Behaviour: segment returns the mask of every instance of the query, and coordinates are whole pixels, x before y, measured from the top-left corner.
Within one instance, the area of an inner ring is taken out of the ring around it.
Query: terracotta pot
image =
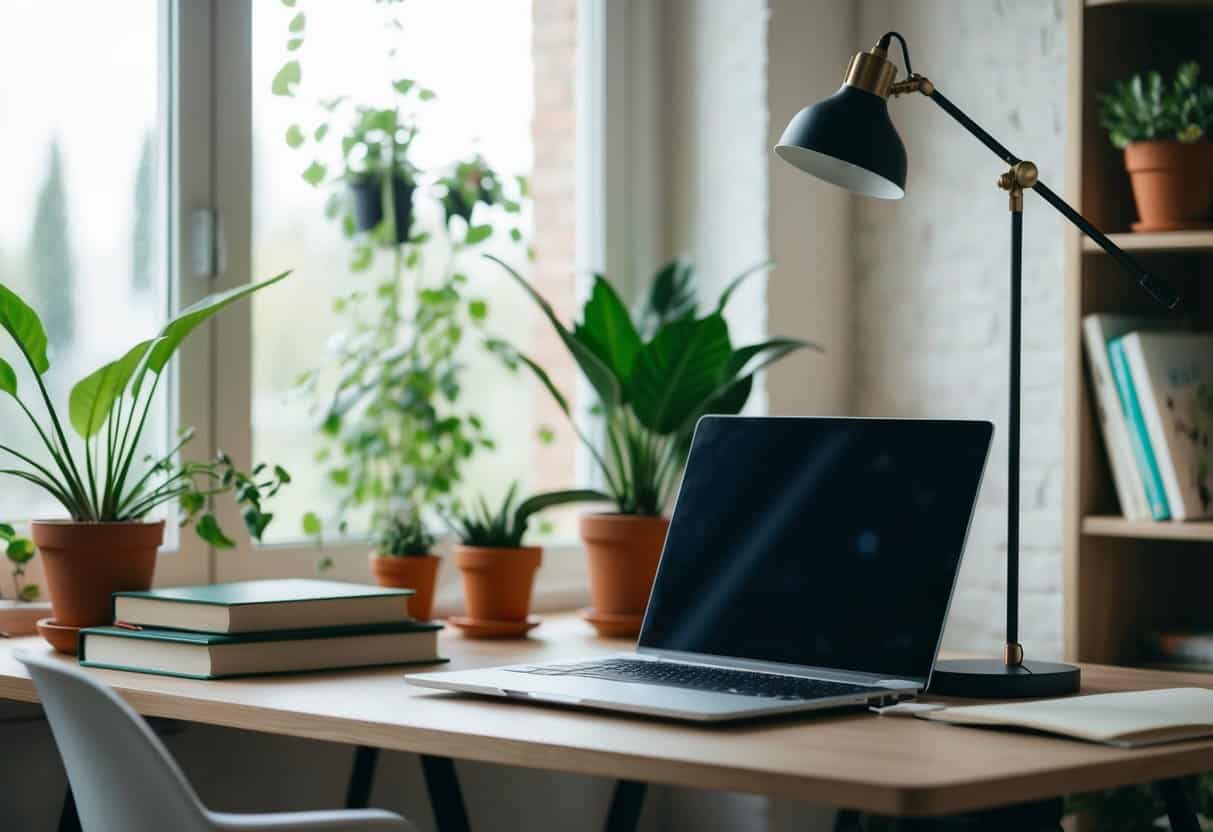
[[[580,518],[580,532],[590,560],[591,602],[593,611],[611,616],[635,615],[637,633],[641,617],[647,605],[669,524],[669,518],[615,514],[586,514]]]
[[[529,615],[534,578],[542,558],[542,547],[525,547],[510,549],[464,546],[455,547],[455,561],[462,573],[465,596],[467,618],[480,621],[525,621]]]
[[[1176,141],[1144,141],[1130,143],[1125,150],[1125,166],[1130,175],[1133,193],[1140,221],[1132,225],[1134,231],[1160,231],[1208,227],[1213,213],[1213,143],[1203,141],[1187,144]]]
[[[406,600],[410,617],[420,620],[431,620],[437,572],[441,559],[435,555],[413,556],[385,556],[372,552],[369,558],[371,571],[380,586],[394,588],[412,589],[416,592]]]
[[[34,521],[31,527],[31,536],[40,553],[55,624],[70,627],[87,627],[111,623],[113,619],[112,593],[123,590],[145,590],[150,588],[155,569],[157,552],[164,538],[165,522],[81,523],[66,521]]]

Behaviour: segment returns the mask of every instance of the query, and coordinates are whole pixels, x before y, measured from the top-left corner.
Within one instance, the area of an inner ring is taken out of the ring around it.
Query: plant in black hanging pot
[[[409,148],[416,133],[416,127],[401,125],[398,110],[361,108],[350,132],[341,139],[352,206],[352,214],[355,231],[372,233],[383,244],[394,245],[408,241],[413,219],[413,195],[416,189],[415,169],[408,157]]]

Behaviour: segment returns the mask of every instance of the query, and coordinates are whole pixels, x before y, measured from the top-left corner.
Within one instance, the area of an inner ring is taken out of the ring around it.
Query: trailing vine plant
[[[424,170],[412,161],[412,145],[421,132],[419,117],[437,94],[409,77],[384,78],[382,92],[392,100],[391,106],[367,105],[348,95],[318,99],[302,108],[311,115],[286,129],[285,143],[302,157],[301,177],[325,195],[323,215],[339,227],[350,248],[348,288],[335,296],[332,310],[343,322],[323,364],[297,378],[296,388],[310,404],[323,442],[315,457],[339,497],[336,516],[339,532],[346,532],[353,512],[368,512],[372,534],[382,534],[400,515],[434,517],[457,504],[457,490],[469,459],[495,445],[480,416],[461,402],[463,371],[459,352],[471,333],[482,332],[489,315],[488,301],[471,293],[461,265],[490,239],[507,232],[515,245],[525,241],[518,221],[527,187],[524,177],[503,178],[480,156],[453,161],[437,170]],[[287,26],[287,59],[272,81],[273,94],[300,100],[308,17],[299,0],[282,0],[295,11]],[[326,529],[318,510],[303,516],[303,533],[317,539]],[[385,25],[399,30],[403,24],[389,10]],[[415,210],[427,199],[432,212]]]

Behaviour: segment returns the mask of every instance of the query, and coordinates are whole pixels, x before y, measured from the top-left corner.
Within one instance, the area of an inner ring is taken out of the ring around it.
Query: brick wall
[[[568,321],[577,309],[577,282],[574,272],[575,255],[576,159],[577,0],[532,0],[535,106],[532,128],[535,158],[530,182],[534,208],[534,245],[535,259],[531,273],[539,291],[552,303],[561,319]],[[563,489],[575,484],[576,439],[565,418],[546,391],[535,385],[537,424],[555,429],[556,438],[552,446],[538,446],[533,456],[536,477],[532,481],[535,490]],[[533,350],[557,387],[573,401],[578,387],[574,364],[553,330],[535,314]]]
[[[992,651],[1003,640],[1005,530],[1009,227],[1006,195],[994,186],[1003,164],[931,102],[917,96],[889,102],[893,118],[906,144],[910,167],[906,198],[900,202],[855,200],[855,403],[864,415],[957,416],[992,419],[998,428],[947,634],[947,646]],[[1039,164],[1042,179],[1064,194],[1063,146],[1066,46],[1063,12],[1058,0],[866,0],[861,6],[858,48],[868,46],[886,29],[901,30],[910,44],[913,66],[1012,151]],[[1062,472],[1062,220],[1030,193],[1025,197],[1021,636],[1030,657],[1060,655],[1062,603],[1061,530]]]

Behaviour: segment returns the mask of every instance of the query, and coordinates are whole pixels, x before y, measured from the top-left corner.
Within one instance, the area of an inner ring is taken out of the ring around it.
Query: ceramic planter
[[[353,213],[356,230],[363,232],[369,231],[377,227],[384,217],[383,180],[377,176],[368,176],[363,178],[352,180],[349,185],[353,203]],[[403,242],[409,238],[413,215],[413,206],[412,199],[416,187],[398,176],[393,179],[393,195],[397,242]]]
[[[1187,144],[1176,141],[1131,142],[1125,150],[1125,165],[1130,177],[1139,220],[1132,225],[1133,231],[1167,231],[1209,227],[1213,209],[1213,143],[1203,141]]]
[[[462,574],[466,606],[466,619],[475,622],[527,622],[535,576],[542,558],[542,547],[500,548],[461,546],[455,548],[455,562]]]
[[[585,612],[585,618],[604,636],[620,637],[633,636],[639,632],[669,525],[669,518],[615,514],[586,514],[580,518],[580,533],[589,557],[590,569],[591,609]]]
[[[415,594],[407,599],[409,615],[418,620],[431,620],[432,614],[437,572],[441,559],[435,555],[412,556],[387,556],[372,552],[369,559],[371,571],[380,586],[414,590]]]
[[[55,624],[59,628],[75,629],[112,623],[112,593],[123,590],[145,590],[151,587],[158,550],[163,541],[165,522],[81,523],[66,521],[35,521],[31,527],[31,537],[39,550]],[[74,641],[71,650],[64,649],[67,645],[60,639],[52,645],[63,652],[74,652]]]

